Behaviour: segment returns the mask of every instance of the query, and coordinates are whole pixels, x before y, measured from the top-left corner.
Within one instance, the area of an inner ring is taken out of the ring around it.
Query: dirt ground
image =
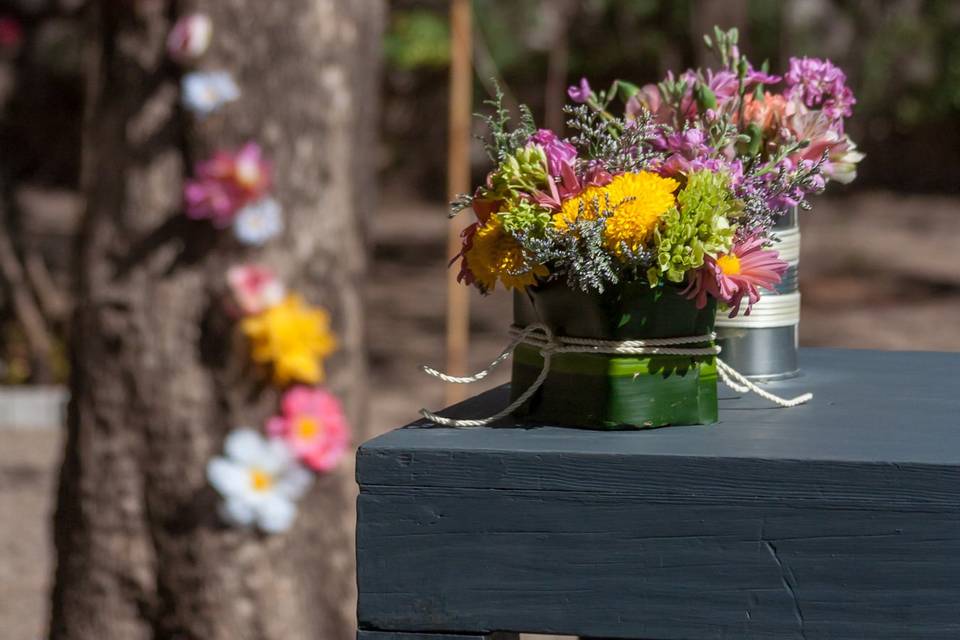
[[[804,299],[801,338],[804,345],[895,350],[960,350],[960,197],[904,196],[878,192],[818,201],[815,212],[804,216],[801,279]],[[419,364],[443,365],[444,269],[443,251],[446,222],[443,206],[400,200],[385,194],[383,212],[374,220],[373,237],[375,248],[368,281],[371,421],[378,432],[412,421],[420,407],[440,408],[444,395],[441,386],[417,373]],[[58,428],[23,431],[4,429],[0,415],[0,634],[5,640],[35,640],[43,634],[51,554],[49,526],[60,440]],[[502,346],[510,313],[509,297],[501,292],[486,299],[473,296],[471,361],[478,368],[494,357]],[[502,383],[508,374],[504,370],[476,390]]]

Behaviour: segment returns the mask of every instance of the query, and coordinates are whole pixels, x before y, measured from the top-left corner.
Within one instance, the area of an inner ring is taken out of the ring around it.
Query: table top
[[[484,428],[443,428],[421,420],[372,440],[361,447],[360,457],[398,452],[458,451],[576,454],[580,456],[666,456],[776,460],[861,462],[895,464],[960,466],[960,353],[885,352],[865,350],[801,349],[801,377],[763,385],[771,391],[787,398],[809,390],[815,395],[811,403],[790,409],[779,408],[752,394],[740,394],[720,385],[720,423],[702,426],[679,426],[639,431],[597,431],[529,425],[509,418]],[[459,417],[483,417],[495,413],[508,403],[508,386],[503,386],[454,406],[442,414]]]

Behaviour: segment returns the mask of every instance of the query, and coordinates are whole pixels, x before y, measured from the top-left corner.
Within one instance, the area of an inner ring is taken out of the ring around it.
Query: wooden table
[[[803,350],[803,377],[769,386],[784,395],[813,390],[812,404],[792,409],[771,408],[760,399],[722,391],[720,424],[626,432],[598,432],[504,423],[491,428],[449,429],[417,422],[368,442],[358,452],[358,567],[360,636],[362,640],[489,639],[493,630],[661,640],[827,638],[960,639],[960,354]],[[507,403],[505,387],[457,405],[450,415],[487,416]]]

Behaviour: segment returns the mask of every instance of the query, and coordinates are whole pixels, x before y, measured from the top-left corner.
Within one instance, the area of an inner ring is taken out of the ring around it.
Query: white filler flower
[[[211,114],[225,104],[237,100],[240,96],[240,90],[230,73],[223,71],[199,72],[201,71],[186,73],[181,80],[181,101],[186,108],[200,116],[205,116]]]
[[[297,463],[287,444],[279,439],[266,439],[253,429],[241,428],[230,433],[225,442],[225,456],[214,457],[207,465],[207,475],[211,484],[224,498],[220,512],[225,521],[236,526],[255,525],[267,533],[283,532],[291,527],[297,512],[296,502],[312,484],[313,475]]]

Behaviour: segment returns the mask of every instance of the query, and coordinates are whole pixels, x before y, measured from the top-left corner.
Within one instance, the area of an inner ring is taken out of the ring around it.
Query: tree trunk
[[[346,639],[354,637],[353,488],[351,464],[321,478],[301,504],[300,516],[290,533],[268,536],[221,525],[214,511],[217,499],[204,477],[207,460],[220,453],[225,433],[241,424],[257,427],[278,408],[278,396],[249,365],[244,343],[223,311],[224,271],[236,262],[257,261],[275,266],[291,287],[330,310],[340,349],[327,363],[329,385],[342,397],[359,441],[364,417],[361,283],[365,259],[365,218],[372,208],[379,50],[384,8],[380,0],[202,0],[191,2],[102,0],[93,4],[84,167],[88,207],[78,248],[80,289],[73,333],[71,408],[54,526],[58,561],[52,598],[51,637],[57,639]],[[194,161],[219,148],[236,148],[249,139],[261,143],[274,166],[273,194],[283,205],[287,230],[261,250],[241,249],[229,234],[181,215],[181,186]],[[209,13],[214,23],[213,43],[199,66],[232,71],[243,93],[240,100],[199,122],[182,113],[177,102],[179,69],[165,59],[164,40],[172,21],[187,9]]]

